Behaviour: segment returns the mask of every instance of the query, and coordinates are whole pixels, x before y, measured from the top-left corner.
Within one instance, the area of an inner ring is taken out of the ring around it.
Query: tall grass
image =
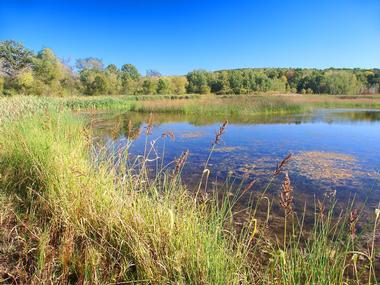
[[[174,100],[163,103],[159,101],[144,102],[140,104],[135,104],[131,106],[131,111],[150,113],[154,112],[165,113],[176,113],[190,115],[195,115],[199,114],[206,115],[223,115],[227,116],[240,115],[240,116],[256,114],[283,113],[299,113],[306,110],[302,105],[289,102],[282,98],[272,97],[274,98],[251,97],[245,97],[220,99],[216,97],[212,96],[196,100],[188,100],[185,102]]]
[[[376,255],[375,240],[380,209],[376,210],[368,251],[357,246],[356,224],[358,220],[351,204],[336,217],[332,214],[337,211],[334,197],[316,203],[314,224],[311,231],[304,230],[304,217],[292,211],[292,196],[290,175],[284,181],[280,202],[283,206],[285,228],[283,234],[277,237],[270,230],[270,209],[273,204],[265,190],[257,196],[253,195],[243,223],[237,220],[239,198],[257,191],[254,181],[244,181],[238,184],[228,183],[211,193],[206,193],[209,169],[206,161],[198,190],[193,195],[181,182],[181,171],[186,162],[186,153],[177,159],[173,166],[161,164],[154,139],[150,138],[151,123],[145,131],[147,145],[143,154],[132,160],[128,155],[128,148],[134,141],[128,141],[126,149],[112,156],[101,150],[95,158],[91,155],[92,137],[90,132],[79,119],[61,105],[41,103],[33,107],[29,101],[15,117],[4,120],[0,128],[0,183],[2,207],[0,211],[0,272],[4,282],[22,284],[124,284],[128,282],[155,284],[345,284],[376,284]],[[274,171],[271,181],[282,178],[289,156]],[[268,205],[267,219],[261,219],[255,214],[262,204]],[[226,122],[217,133],[214,144],[218,142],[227,127]],[[151,163],[158,167],[153,170],[149,167]]]
[[[1,187],[15,208],[16,218],[27,225],[21,238],[29,240],[24,251],[36,251],[24,265],[31,265],[28,270],[31,274],[25,282],[83,282],[98,283],[142,280],[162,284],[173,282],[185,283],[236,284],[241,280],[248,280],[248,274],[241,252],[234,250],[234,242],[223,233],[222,213],[218,211],[208,212],[206,207],[197,205],[181,185],[167,176],[164,184],[146,181],[145,170],[137,174],[132,170],[124,170],[123,174],[106,164],[98,163],[95,169],[90,160],[83,125],[66,112],[34,116],[10,124],[3,128],[0,144],[1,148],[0,161]]]

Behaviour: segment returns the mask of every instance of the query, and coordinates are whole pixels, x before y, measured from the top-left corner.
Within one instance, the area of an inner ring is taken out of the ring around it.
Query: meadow
[[[0,212],[0,279],[2,283],[19,284],[125,284],[131,283],[152,284],[377,284],[380,278],[376,260],[378,253],[375,245],[380,217],[380,204],[373,214],[367,232],[362,234],[358,229],[362,212],[353,208],[353,200],[343,209],[337,207],[334,195],[314,202],[315,213],[312,229],[305,230],[303,213],[296,213],[293,208],[294,192],[286,168],[291,156],[279,161],[269,179],[280,179],[282,183],[278,199],[283,215],[283,232],[277,236],[270,233],[271,203],[266,193],[272,182],[265,189],[255,189],[255,181],[243,181],[237,184],[227,182],[210,193],[205,191],[209,176],[208,159],[197,188],[189,190],[181,181],[182,170],[186,165],[187,153],[178,154],[178,159],[167,165],[162,165],[152,174],[147,165],[155,147],[151,137],[152,122],[148,121],[145,129],[134,129],[130,126],[127,147],[115,156],[111,156],[105,151],[98,152],[96,156],[91,156],[93,136],[86,123],[72,111],[82,110],[119,109],[148,113],[159,112],[202,115],[213,114],[223,115],[241,113],[248,116],[257,114],[298,112],[320,107],[359,108],[380,108],[380,98],[354,98],[322,96],[297,96],[215,98],[210,96],[184,98],[150,97],[37,98],[33,97],[0,98],[0,197],[2,204]],[[128,155],[128,149],[133,143],[133,133],[142,133],[146,138],[145,152],[132,160]],[[228,126],[227,121],[217,130],[210,152],[210,158]],[[251,196],[244,218],[238,218],[238,200]],[[258,208],[264,208],[267,214],[264,218],[257,215]],[[162,136],[161,140],[170,140],[170,132]],[[254,197],[252,191],[260,192]],[[362,246],[364,239],[367,247]]]

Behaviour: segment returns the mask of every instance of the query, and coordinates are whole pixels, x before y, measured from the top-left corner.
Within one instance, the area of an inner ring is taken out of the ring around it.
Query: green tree
[[[157,93],[160,94],[167,94],[171,93],[170,90],[170,84],[168,80],[166,79],[160,78],[157,83]]]
[[[327,70],[324,75],[324,83],[326,86],[326,93],[333,94],[357,94],[360,86],[355,75],[351,72],[346,71],[342,70]]]
[[[137,69],[134,65],[130,64],[124,64],[121,69],[120,75],[121,87],[123,93],[126,94],[134,94],[138,93],[139,80],[141,76]]]
[[[51,49],[45,48],[39,52],[37,56],[34,60],[33,70],[36,81],[41,81],[37,84],[36,93],[44,95],[62,95],[63,89],[60,81],[64,79],[64,73],[65,71],[64,66]],[[45,87],[41,88],[44,83]]]
[[[9,40],[5,41],[0,41],[0,75],[2,74],[7,77],[14,78],[21,72],[26,69],[30,69],[33,65],[33,54],[30,50],[26,48],[20,43]]]
[[[224,72],[216,72],[210,75],[209,80],[210,91],[213,93],[218,94],[227,94],[231,93],[228,91],[230,90],[229,86],[228,75],[226,71],[222,71]]]
[[[157,86],[157,81],[150,78],[147,78],[143,80],[142,85],[142,93],[145,94],[151,95],[156,94]]]
[[[191,93],[199,93],[204,94],[208,93],[212,90],[211,89],[208,85],[208,80],[209,74],[207,71],[201,70],[195,70],[193,71],[188,73],[186,77],[187,77],[188,83],[188,92]]]
[[[242,72],[241,72],[237,70],[236,71],[232,71],[228,73],[229,85],[232,90],[233,93],[236,94],[241,94],[246,93],[246,91],[243,87],[243,79]]]
[[[108,94],[119,94],[121,90],[120,70],[118,69],[116,65],[112,64],[111,64],[107,66],[105,70],[107,83],[108,88],[107,93]]]
[[[121,73],[124,79],[129,79],[136,80],[140,78],[141,76],[137,69],[134,65],[130,64],[124,64],[121,69]]]
[[[27,95],[32,93],[32,89],[34,85],[34,79],[33,74],[31,70],[25,70],[25,71],[18,74],[16,78],[16,82],[17,88],[18,93],[19,93]]]
[[[93,82],[92,83],[92,94],[97,94],[95,95],[102,94],[106,94],[108,91],[108,84],[107,79],[104,75],[103,73],[100,73],[96,75]]]
[[[186,92],[186,88],[188,83],[186,77],[182,76],[174,76],[170,78],[171,82],[171,91],[175,94],[185,94]]]

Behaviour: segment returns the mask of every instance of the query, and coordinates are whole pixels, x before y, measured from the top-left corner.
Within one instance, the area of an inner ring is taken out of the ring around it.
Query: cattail
[[[356,234],[356,222],[358,218],[358,214],[356,209],[355,209],[351,211],[350,214],[349,220],[350,224],[350,229],[352,239],[353,238],[355,238]]]
[[[226,119],[216,134],[214,143],[215,145],[219,143],[221,138],[225,131],[226,125],[227,127],[228,122]]]
[[[187,150],[183,152],[181,156],[177,159],[175,163],[175,167],[174,174],[177,175],[179,173],[187,159],[189,154],[189,151]]]
[[[283,169],[287,164],[288,162],[291,158],[292,154],[288,154],[279,164],[278,163],[274,172],[274,175],[276,175],[280,174]]]
[[[152,113],[151,113],[147,122],[146,131],[145,133],[147,136],[151,135],[153,126],[153,118]]]
[[[280,203],[281,207],[285,210],[285,215],[287,216],[292,213],[293,207],[292,209],[293,197],[293,189],[287,172],[286,171],[284,181],[282,185],[282,190],[280,196]]]

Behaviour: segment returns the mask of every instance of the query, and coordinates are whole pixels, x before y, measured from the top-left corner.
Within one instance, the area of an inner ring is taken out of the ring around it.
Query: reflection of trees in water
[[[227,116],[225,115],[193,115],[170,113],[152,113],[154,124],[172,123],[181,122],[186,122],[196,126],[218,124],[226,119],[233,124],[263,124],[286,123],[293,123],[297,124],[307,122],[311,120],[312,116],[310,113],[305,114],[291,115],[279,114],[273,115],[247,115],[231,114]],[[122,126],[127,127],[129,120],[132,122],[134,127],[141,127],[149,118],[150,114],[147,113],[131,112],[107,117],[104,113],[99,115],[104,117],[97,122],[100,124],[111,126],[121,120],[123,121]]]
[[[318,152],[299,153],[295,156],[289,167],[291,177],[295,179],[295,187],[304,192],[315,193],[336,189],[343,193],[354,192],[364,192],[375,185],[380,185],[379,175],[373,172],[366,171],[352,159],[339,154]],[[278,158],[275,153],[269,157],[265,157],[259,153],[255,153],[254,157],[246,151],[242,151],[242,147],[222,147],[213,153],[214,163],[217,163],[217,169],[213,169],[211,178],[218,177],[219,181],[225,179],[230,171],[239,178],[247,173],[264,181],[269,172],[273,169]],[[231,115],[229,119],[231,123],[247,124],[264,123],[268,124],[277,123],[301,123],[311,121],[339,121],[343,118],[350,121],[375,121],[380,119],[380,112],[370,111],[349,112],[336,110],[325,110],[320,113],[295,115],[290,115],[272,116],[274,115],[240,117],[239,115]],[[136,139],[149,117],[147,113],[130,112],[115,114],[102,114],[95,116],[97,125],[94,129],[95,135],[100,136],[114,137],[118,138],[122,137],[132,139]],[[154,113],[153,118],[154,124],[182,122],[188,122],[194,125],[206,125],[218,123],[226,118],[215,116],[193,116],[180,114]],[[203,157],[197,157],[196,150],[194,150],[184,171],[185,175],[184,180],[190,184],[196,179],[201,167]],[[196,138],[201,137],[205,134],[198,132],[184,133],[185,138]],[[274,152],[278,153],[282,151],[280,146]],[[172,157],[174,153],[169,153],[167,157]]]
[[[334,115],[340,118],[351,121],[365,121],[369,122],[380,121],[380,111],[361,111],[357,112],[347,112],[335,113]]]
[[[205,114],[201,116],[197,115],[191,115],[171,113],[152,113],[154,124],[172,123],[181,122],[186,122],[196,126],[218,124],[226,119],[233,124],[275,124],[279,123],[288,124],[300,124],[310,122],[320,121],[330,123],[342,121],[349,121],[356,122],[364,121],[369,122],[380,121],[380,112],[376,111],[352,111],[336,112],[332,110],[321,114],[317,112],[313,112],[300,114],[290,114],[242,115],[237,114],[223,115],[211,115]],[[112,136],[118,132],[119,135],[123,135],[127,138],[131,133],[130,128],[136,129],[141,128],[148,119],[150,114],[146,113],[131,112],[119,114],[99,114],[97,120],[97,125],[94,129],[100,129],[103,135],[107,135]]]

